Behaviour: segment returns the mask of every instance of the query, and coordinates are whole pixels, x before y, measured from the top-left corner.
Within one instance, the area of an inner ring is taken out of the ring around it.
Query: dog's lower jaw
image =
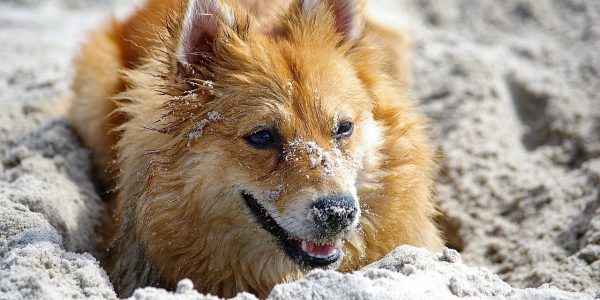
[[[288,232],[283,229],[258,202],[253,196],[246,192],[241,193],[248,207],[261,227],[274,236],[283,252],[295,263],[305,270],[308,270],[317,267],[338,269],[343,256],[342,244],[341,240],[327,244],[320,244],[290,236]]]

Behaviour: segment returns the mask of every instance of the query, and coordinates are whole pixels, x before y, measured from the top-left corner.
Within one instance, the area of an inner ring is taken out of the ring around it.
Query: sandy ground
[[[514,298],[567,298],[600,297],[600,49],[600,1],[518,0],[496,1],[462,0],[375,1],[378,11],[399,12],[410,17],[414,36],[414,95],[421,101],[423,111],[432,118],[432,130],[441,153],[443,170],[438,189],[439,204],[448,217],[450,245],[462,254],[449,250],[436,256],[411,247],[402,247],[378,263],[354,274],[314,271],[305,280],[275,287],[271,299],[307,299],[311,297],[402,298],[437,298],[487,296]],[[71,58],[86,30],[104,22],[113,9],[123,16],[131,1],[23,0],[0,1],[0,190],[0,299],[53,299],[91,297],[116,298],[106,275],[93,257],[94,229],[104,211],[90,178],[89,152],[81,146],[64,115],[70,95],[68,87],[72,73]],[[137,299],[204,299],[184,280],[175,293],[148,288],[135,293]],[[239,299],[253,299],[253,295],[241,294]]]

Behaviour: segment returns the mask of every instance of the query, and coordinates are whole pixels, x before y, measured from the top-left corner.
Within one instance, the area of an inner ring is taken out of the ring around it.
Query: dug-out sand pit
[[[354,274],[342,274],[330,271],[314,271],[301,281],[275,287],[271,299],[298,299],[319,297],[390,298],[439,298],[481,296],[512,298],[587,298],[600,297],[600,99],[600,1],[513,0],[489,2],[470,0],[374,1],[377,11],[398,12],[410,17],[415,41],[413,94],[421,101],[423,111],[433,119],[432,128],[442,156],[443,171],[438,188],[438,200],[447,217],[451,245],[461,251],[462,258],[450,249],[436,256],[412,247],[401,247],[381,261]],[[123,15],[132,1],[12,0],[0,3],[0,104],[0,263],[0,299],[36,298],[49,299],[93,297],[116,298],[106,275],[93,256],[94,229],[103,215],[103,206],[90,178],[89,151],[81,146],[65,115],[72,71],[71,58],[86,30],[102,23],[114,7]],[[193,290],[189,282],[183,280],[176,293],[150,288],[138,290],[133,297],[141,299],[207,299]],[[237,298],[253,299],[253,295],[243,294]]]

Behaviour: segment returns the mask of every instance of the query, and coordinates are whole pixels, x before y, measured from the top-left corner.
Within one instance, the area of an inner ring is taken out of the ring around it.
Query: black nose
[[[358,211],[357,202],[354,197],[348,194],[339,194],[335,195],[331,195],[319,198],[311,205],[315,223],[326,235],[336,234],[347,227],[352,224]]]

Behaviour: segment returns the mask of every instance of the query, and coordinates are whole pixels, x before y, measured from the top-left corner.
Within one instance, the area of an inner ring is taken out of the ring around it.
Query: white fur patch
[[[381,163],[382,157],[379,150],[382,146],[384,138],[383,138],[381,126],[374,120],[371,120],[362,124],[363,134],[363,140],[364,142],[359,150],[360,154],[355,157],[355,163],[361,167],[354,168],[359,170],[357,175],[355,185],[360,189],[373,189],[376,188],[370,184],[378,181],[376,178],[380,172],[374,172],[374,170],[378,170]]]
[[[304,0],[302,4],[302,8],[304,13],[310,16],[314,16],[315,15],[319,5],[322,1],[320,0]]]

